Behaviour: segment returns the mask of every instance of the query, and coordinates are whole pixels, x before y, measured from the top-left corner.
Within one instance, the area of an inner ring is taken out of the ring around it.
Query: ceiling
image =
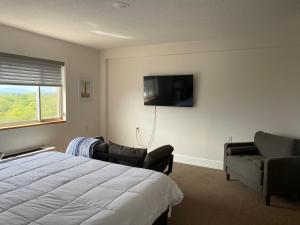
[[[121,0],[122,2],[129,3],[131,7],[122,9],[112,7],[114,0],[0,0],[0,23],[75,43],[99,49],[127,46],[164,43],[169,42],[194,41],[203,39],[237,35],[248,35],[260,33],[286,33],[300,30],[300,0]]]

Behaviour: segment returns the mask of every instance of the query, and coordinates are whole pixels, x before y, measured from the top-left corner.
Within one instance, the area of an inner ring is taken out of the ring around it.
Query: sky
[[[11,89],[12,90],[17,89],[21,89],[25,91],[25,90],[29,92],[33,92],[36,91],[36,87],[34,86],[26,86],[10,85],[0,85],[0,90],[7,90]]]
[[[12,85],[0,85],[0,93],[32,93],[36,92],[36,88],[38,87],[34,86]],[[42,87],[42,91],[48,93],[52,93],[56,92],[56,87]]]

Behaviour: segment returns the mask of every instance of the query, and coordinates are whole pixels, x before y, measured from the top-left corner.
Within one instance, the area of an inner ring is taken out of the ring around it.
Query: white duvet
[[[0,225],[21,225],[25,224],[38,225],[150,225],[170,206],[174,206],[182,201],[183,195],[179,188],[170,178],[163,174],[149,170],[124,166],[81,157],[76,157],[62,153],[54,152],[47,152],[15,160],[0,164]]]

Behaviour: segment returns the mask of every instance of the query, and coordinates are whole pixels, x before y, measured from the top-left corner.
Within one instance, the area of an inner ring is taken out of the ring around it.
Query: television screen
[[[163,76],[144,76],[144,105],[165,106],[190,107],[194,106],[193,105],[193,75],[171,75],[169,76],[165,75]]]

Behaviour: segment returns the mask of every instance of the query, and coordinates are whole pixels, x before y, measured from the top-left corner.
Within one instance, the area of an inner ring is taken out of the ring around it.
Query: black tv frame
[[[144,93],[145,91],[145,80],[150,78],[169,77],[190,77],[192,80],[191,100],[192,101],[188,103],[190,104],[183,105],[167,104],[159,104],[147,103],[147,102],[144,95],[144,105],[147,106],[158,106],[175,107],[194,107],[194,75],[192,74],[178,74],[174,75],[173,74],[171,75],[146,75],[143,77],[143,81]]]

